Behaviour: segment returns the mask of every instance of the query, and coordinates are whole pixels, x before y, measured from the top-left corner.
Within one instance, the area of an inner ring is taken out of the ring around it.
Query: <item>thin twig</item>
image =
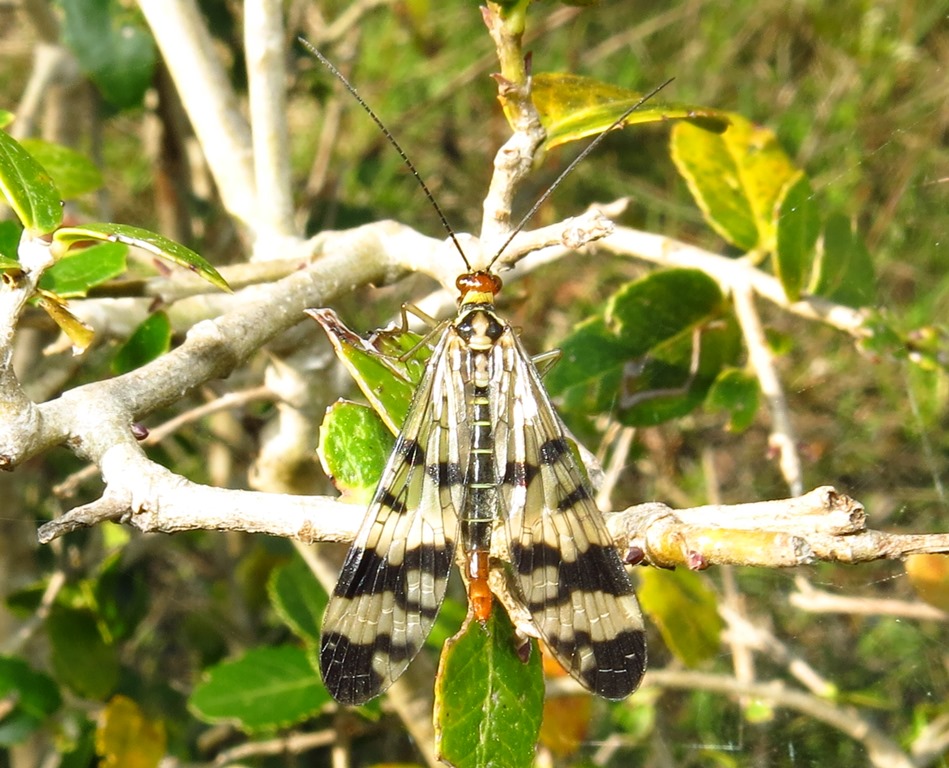
[[[337,18],[327,27],[321,30],[314,30],[313,42],[319,46],[323,46],[334,43],[346,36],[353,30],[358,28],[368,14],[380,7],[391,5],[394,0],[356,0],[347,5]]]
[[[601,486],[597,489],[596,504],[602,509],[609,508],[613,491],[623,471],[628,465],[629,452],[636,432],[635,428],[617,425],[611,439],[604,439],[604,443],[608,443],[611,449],[609,461],[604,468]]]
[[[730,676],[692,671],[669,670],[647,670],[641,690],[653,686],[667,690],[680,690],[688,692],[706,691],[740,699],[755,699],[769,702],[776,707],[793,710],[832,727],[861,744],[867,752],[868,764],[877,768],[918,768],[918,764],[895,742],[880,732],[879,728],[857,708],[790,687],[782,680],[745,684]],[[568,678],[561,678],[554,681],[548,681],[548,694],[568,694],[579,690],[579,684]]]
[[[750,286],[733,286],[732,294],[735,310],[746,344],[750,361],[768,405],[772,423],[769,446],[778,453],[781,472],[793,495],[799,495],[803,490],[803,472],[795,434],[785,393],[776,369],[754,301],[754,295]]]
[[[148,436],[141,442],[146,446],[156,445],[169,436],[185,426],[217,412],[238,408],[258,400],[265,400],[274,398],[274,392],[266,385],[262,385],[246,390],[225,393],[208,402],[187,410],[150,430]]]
[[[803,611],[814,613],[833,613],[854,615],[895,617],[923,621],[949,622],[949,613],[921,601],[908,601],[889,598],[855,597],[834,594],[815,588],[802,579],[796,579],[798,591],[790,594],[788,598],[790,604]]]
[[[8,638],[0,648],[0,654],[7,655],[12,655],[20,652],[33,635],[39,630],[43,628],[52,606],[62,588],[66,583],[65,571],[56,568],[50,575],[45,589],[39,604],[28,620],[23,623],[13,635]]]
[[[40,42],[33,49],[33,62],[28,79],[16,111],[16,119],[9,129],[14,138],[21,139],[32,136],[36,130],[37,119],[41,109],[53,93],[52,84],[67,85],[76,83],[80,77],[79,68],[74,56],[65,48],[57,42]]]
[[[949,747],[949,714],[943,714],[938,716],[930,722],[922,727],[910,746],[910,751],[913,757],[915,765],[920,768],[933,764],[944,756]]]
[[[216,755],[213,764],[217,766],[225,766],[255,758],[282,755],[298,755],[318,748],[330,746],[336,737],[335,731],[331,728],[309,733],[291,733],[281,737],[245,743],[225,750]]]
[[[743,684],[753,684],[756,679],[755,657],[748,637],[742,632],[725,631],[722,641],[730,647],[732,663],[736,678]],[[728,623],[731,616],[735,622],[754,626],[746,616],[744,596],[738,586],[735,570],[732,566],[723,566],[721,570],[722,598],[719,607],[719,613]],[[702,462],[707,498],[715,505],[721,504],[720,486],[715,459],[715,449],[709,446],[702,448]],[[739,702],[744,710],[750,703],[746,698]]]
[[[802,685],[815,695],[823,697],[832,696],[838,688],[818,672],[803,658],[794,652],[784,643],[762,625],[752,622],[746,617],[723,603],[719,608],[720,615],[727,621],[726,639],[733,641],[739,638],[742,646],[749,649],[753,649],[766,654],[774,661],[786,667],[791,675],[797,679]],[[753,683],[753,680],[744,681],[737,677],[742,683]]]

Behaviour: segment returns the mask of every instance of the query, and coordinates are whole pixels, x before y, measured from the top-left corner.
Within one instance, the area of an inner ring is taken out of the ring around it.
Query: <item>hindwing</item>
[[[501,488],[501,508],[508,524],[499,530],[506,536],[516,584],[535,625],[550,651],[578,682],[595,693],[609,699],[624,699],[637,687],[645,671],[646,653],[643,621],[630,579],[567,439],[562,422],[554,410],[537,371],[511,328],[498,342],[504,347],[506,375],[498,381],[496,451]]]

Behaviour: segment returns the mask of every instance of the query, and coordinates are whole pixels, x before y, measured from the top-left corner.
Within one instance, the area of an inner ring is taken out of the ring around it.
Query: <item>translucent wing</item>
[[[503,512],[508,524],[500,529],[507,538],[516,584],[539,632],[556,658],[584,687],[608,699],[623,699],[636,689],[645,671],[646,655],[643,622],[633,588],[589,488],[564,435],[564,429],[549,400],[539,375],[510,327],[498,342],[504,353],[504,365],[510,375],[498,378],[496,450]]]
[[[359,532],[347,556],[338,581],[325,612],[321,638],[320,663],[324,684],[337,701],[351,705],[363,703],[381,693],[402,674],[429,635],[442,600],[453,558],[457,524],[456,508],[460,508],[466,464],[467,425],[458,422],[457,414],[464,412],[457,400],[464,396],[451,372],[450,360],[459,341],[452,327],[447,326],[433,352]]]

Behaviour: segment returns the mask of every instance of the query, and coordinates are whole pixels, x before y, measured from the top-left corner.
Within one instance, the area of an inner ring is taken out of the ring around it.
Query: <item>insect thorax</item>
[[[483,352],[492,348],[497,342],[506,329],[506,324],[496,316],[493,310],[493,305],[487,304],[480,304],[470,307],[464,307],[464,313],[455,321],[455,328],[472,352]]]

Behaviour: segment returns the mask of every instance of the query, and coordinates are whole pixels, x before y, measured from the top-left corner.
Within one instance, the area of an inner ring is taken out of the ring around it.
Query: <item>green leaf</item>
[[[0,221],[0,269],[16,269],[20,268],[17,251],[23,228],[18,222],[11,220]]]
[[[684,330],[695,326],[720,310],[723,298],[717,284],[702,271],[690,269],[671,269],[654,272],[619,289],[608,301],[605,314],[606,323],[630,356],[641,355],[663,342],[678,335]]]
[[[602,376],[633,358],[646,354],[650,349],[702,321],[718,310],[722,302],[721,293],[714,281],[698,270],[674,269],[655,272],[641,279],[624,285],[608,300],[602,317],[587,318],[561,345],[561,355],[558,365],[547,374],[545,382],[550,393],[559,394],[572,387],[599,382]]]
[[[67,608],[56,604],[47,619],[47,633],[52,649],[51,660],[57,679],[83,697],[95,700],[105,700],[117,685],[119,674],[118,650],[104,639],[98,627],[96,618],[90,611]]]
[[[189,269],[199,276],[222,290],[230,292],[230,288],[224,279],[210,263],[190,249],[163,236],[138,227],[111,223],[93,223],[72,227],[65,227],[56,231],[53,237],[54,247],[58,245],[61,250],[66,250],[75,243],[90,240],[120,243],[140,248],[160,258],[171,261]]]
[[[206,672],[205,678],[194,690],[189,700],[189,708],[199,718],[210,723],[231,723],[247,732],[271,730],[292,725],[309,717],[330,700],[330,696],[321,683],[304,650],[296,647],[282,646],[252,649],[236,660],[217,665]]]
[[[874,304],[876,293],[876,285],[872,259],[862,239],[852,226],[848,218],[840,214],[833,214],[827,219],[810,290],[814,294],[851,307],[862,307]]]
[[[729,417],[727,428],[730,432],[740,433],[747,429],[753,422],[758,409],[760,392],[757,380],[745,371],[735,368],[725,368],[716,379],[709,391],[706,404],[711,412],[722,411],[728,413]]]
[[[84,297],[90,288],[105,282],[125,272],[128,247],[120,243],[101,243],[66,255],[54,263],[42,276],[39,284],[40,288],[56,294],[62,298]]]
[[[54,231],[61,224],[63,214],[60,194],[48,172],[17,142],[5,132],[0,131],[0,190],[20,221],[32,236],[44,235]]]
[[[503,611],[495,609],[485,626],[473,621],[444,647],[435,690],[436,752],[441,759],[458,768],[482,768],[486,766],[517,768],[532,766],[543,708],[544,688],[540,656],[534,643],[527,665],[521,661],[516,651],[516,638],[510,621]]]
[[[43,167],[50,174],[62,198],[69,200],[97,189],[103,185],[102,174],[92,161],[82,154],[70,148],[35,138],[21,140],[21,144]]]
[[[154,313],[145,319],[116,353],[112,362],[112,369],[115,374],[122,374],[138,368],[159,357],[170,349],[171,341],[171,324],[166,312],[159,311]]]
[[[157,59],[154,41],[137,13],[133,14],[113,0],[63,0],[62,5],[65,13],[63,34],[65,42],[74,52],[82,68],[98,88],[106,100],[120,109],[139,106],[151,82]]]
[[[717,654],[720,646],[720,635],[723,625],[717,610],[717,602],[714,594],[697,573],[681,568],[672,571],[649,568],[640,570],[640,585],[637,592],[641,606],[658,627],[666,644],[672,652],[688,666],[693,667]]]
[[[95,578],[91,584],[91,592],[100,630],[110,643],[126,639],[134,633],[148,612],[151,593],[146,576],[142,569],[128,563],[125,548],[120,548],[111,553],[101,564]]]
[[[676,269],[657,272],[620,288],[608,301],[603,317],[588,318],[563,342],[561,361],[546,377],[547,391],[564,396],[564,409],[590,414],[618,408],[621,419],[625,424],[653,424],[685,414],[699,405],[722,364],[731,362],[739,351],[737,331],[724,309],[723,298],[716,284],[701,271]]]
[[[347,500],[360,504],[367,504],[370,499],[394,444],[392,435],[379,416],[369,407],[346,401],[339,401],[329,407],[320,428],[318,454],[324,470]]]
[[[730,125],[722,135],[716,135],[684,123],[678,123],[673,127],[671,139],[672,158],[709,224],[726,240],[744,251],[758,250],[769,253],[775,246],[775,204],[788,181],[798,172],[780,146],[774,133],[766,128],[754,125],[738,114],[729,113]]]
[[[629,361],[625,368],[615,400],[617,418],[623,424],[629,426],[649,426],[680,418],[695,409],[704,401],[710,388],[723,368],[736,362],[741,350],[741,336],[737,325],[731,316],[724,316],[683,331],[677,336],[653,348],[649,353]]]
[[[421,343],[423,337],[408,331],[388,329],[374,333],[367,341],[344,325],[334,311],[327,309],[306,310],[324,329],[338,357],[368,400],[374,411],[379,414],[393,434],[398,435],[431,351],[431,347]]]
[[[557,365],[546,374],[545,384],[549,394],[564,396],[563,409],[584,412],[600,410],[600,406],[608,407],[619,385],[622,370],[629,358],[629,354],[624,346],[607,327],[603,316],[593,316],[578,325],[570,336],[563,340],[560,346],[561,355]]]
[[[276,612],[294,633],[309,644],[314,644],[318,641],[323,614],[328,600],[328,595],[300,555],[295,555],[288,563],[273,570],[269,579],[267,587],[269,598]]]
[[[533,76],[531,97],[547,135],[543,148],[548,149],[586,137],[600,134],[612,125],[624,112],[642,99],[641,93],[578,75],[553,73],[539,73]],[[728,126],[728,117],[719,110],[683,104],[663,104],[653,97],[629,115],[624,122],[624,126],[672,120],[687,120],[706,130],[721,132]]]
[[[15,115],[7,110],[0,109],[0,129],[5,128],[9,124],[15,119]]]
[[[58,761],[58,768],[87,768],[96,764],[95,745],[95,724],[80,714],[79,709],[64,713],[57,732],[56,747]]]
[[[0,656],[0,701],[13,705],[0,720],[0,745],[7,747],[24,741],[41,726],[43,722],[61,706],[62,701],[59,690],[54,680],[44,674],[34,671],[23,659],[12,657]]]
[[[775,270],[789,301],[795,301],[799,299],[807,277],[815,260],[815,247],[820,231],[819,215],[808,178],[802,171],[786,187],[780,199],[777,212],[778,221]]]

